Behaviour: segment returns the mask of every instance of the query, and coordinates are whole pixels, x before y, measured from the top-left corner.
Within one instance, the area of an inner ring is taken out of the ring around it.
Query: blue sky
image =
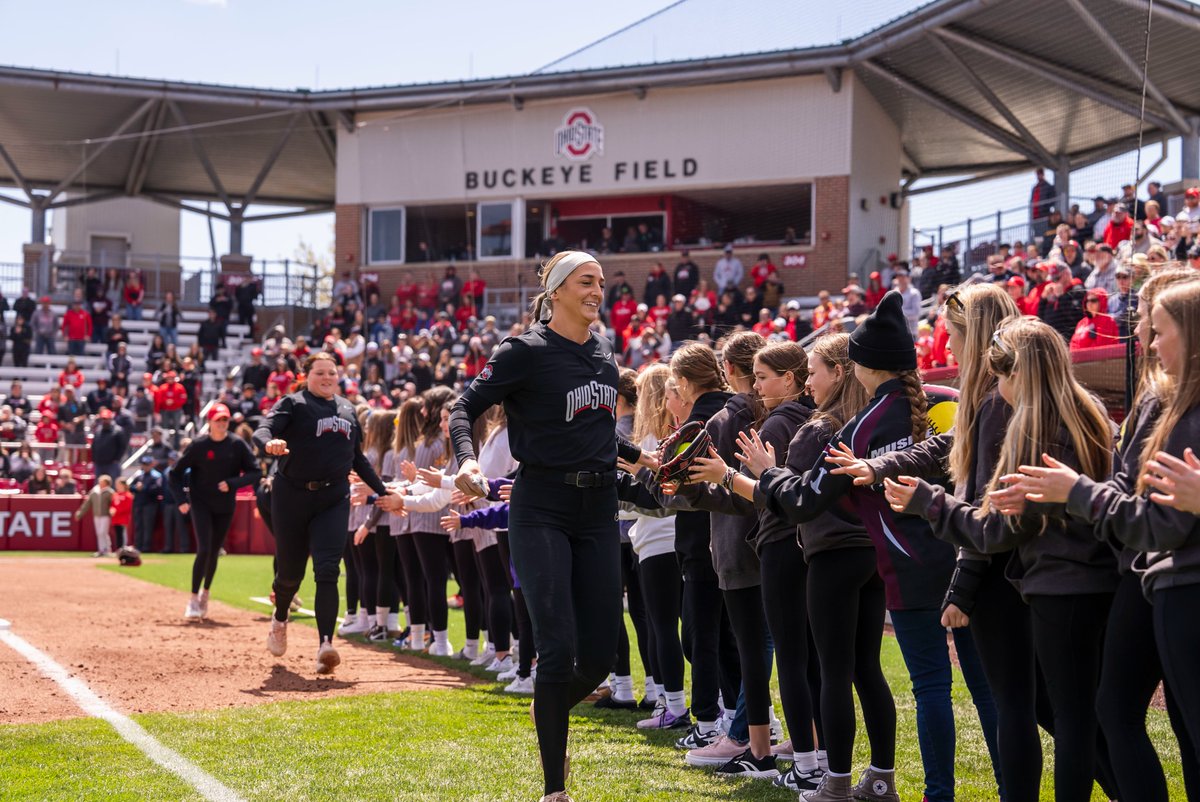
[[[824,44],[855,37],[922,4],[911,0],[860,0],[843,5],[817,0],[686,0],[676,3],[627,0],[570,4],[533,0],[503,3],[463,0],[452,4],[350,0],[334,3],[311,0],[120,0],[108,3],[63,0],[50,4],[0,0],[0,16],[9,32],[0,62],[14,66],[264,87],[325,89],[527,74],[552,63],[555,70],[689,58]],[[921,196],[912,200],[912,224],[925,228],[1023,205],[1032,176],[1018,176],[969,187]],[[291,257],[301,238],[324,250],[332,239],[332,215],[247,225],[244,251],[260,258]],[[1134,175],[1132,154],[1073,175],[1073,195],[1112,194]],[[15,206],[0,203],[0,262],[19,261],[21,244],[29,240],[29,214]],[[185,255],[206,256],[210,253],[207,224],[201,216],[183,215],[181,249]],[[1169,181],[1179,178],[1178,140],[1174,141],[1170,157],[1154,176]],[[229,244],[226,228],[217,224],[216,239],[220,253]],[[1142,164],[1150,165],[1160,154],[1158,145],[1145,151]],[[626,28],[657,10],[644,24]],[[604,40],[580,53],[574,52],[606,36]]]

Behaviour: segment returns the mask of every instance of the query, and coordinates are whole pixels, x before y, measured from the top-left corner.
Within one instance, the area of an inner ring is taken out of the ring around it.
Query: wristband
[[[366,502],[365,502],[367,506],[371,506],[375,505],[379,498],[378,494],[373,493],[368,496]]]
[[[721,484],[728,492],[733,492],[733,483],[738,473],[733,467],[727,467],[726,472]]]

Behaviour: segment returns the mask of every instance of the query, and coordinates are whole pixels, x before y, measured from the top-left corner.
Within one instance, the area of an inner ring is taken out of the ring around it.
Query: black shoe
[[[384,642],[392,640],[386,625],[381,626],[376,623],[367,633],[367,640],[373,642]]]
[[[699,724],[694,724],[689,729],[686,735],[676,741],[675,744],[676,748],[687,750],[700,749],[708,746],[717,740],[722,735],[717,727],[707,731],[702,731]]]
[[[715,771],[718,775],[728,777],[745,777],[763,779],[771,779],[779,775],[774,755],[769,754],[765,757],[760,759],[754,757],[751,750],[747,748],[741,755],[730,760]]]
[[[594,707],[600,709],[636,710],[638,707],[638,703],[631,699],[627,701],[618,700],[610,693],[602,696],[594,703]]]
[[[809,790],[817,790],[824,773],[819,768],[811,772],[801,771],[794,767],[776,777],[773,782],[774,785],[797,793]]]
[[[651,712],[655,710],[656,706],[656,702],[648,697],[650,696],[645,696],[637,705],[637,709]]]

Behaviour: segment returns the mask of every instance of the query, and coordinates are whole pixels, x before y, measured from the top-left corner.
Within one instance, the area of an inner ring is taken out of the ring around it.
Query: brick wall
[[[748,271],[760,253],[766,252],[779,267],[788,296],[815,296],[822,288],[836,293],[845,285],[848,269],[849,176],[816,179],[813,246],[770,246],[752,245],[736,246],[736,253]],[[356,205],[337,205],[335,212],[335,245],[337,272],[362,267],[365,232],[362,224],[363,208]],[[473,269],[492,287],[534,286],[537,282],[537,263],[531,259],[458,263],[457,274],[465,280]],[[671,272],[680,260],[678,250],[659,253],[606,255],[599,258],[609,278],[618,270],[624,271],[640,302],[646,275],[658,260]],[[448,262],[393,266],[371,266],[367,269],[379,273],[381,288],[385,296],[393,293],[401,280],[416,271],[418,281],[425,281],[429,275],[442,276]],[[700,249],[692,248],[691,257],[701,269],[701,277],[711,279],[713,269],[722,252],[717,248]],[[784,268],[783,256],[797,253],[806,254],[807,262],[804,268]]]

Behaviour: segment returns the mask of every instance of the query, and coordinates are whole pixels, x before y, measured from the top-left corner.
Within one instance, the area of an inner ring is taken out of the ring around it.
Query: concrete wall
[[[889,197],[900,190],[902,155],[899,128],[867,89],[850,72],[845,75],[843,90],[852,96],[852,119],[850,153],[848,244],[848,272],[858,272],[864,283],[876,262],[874,251],[883,259],[891,252],[903,253],[901,234],[901,210],[892,208]]]
[[[522,197],[553,198],[674,191],[710,187],[792,182],[850,173],[851,92],[834,93],[823,76],[804,77],[651,91],[641,101],[630,93],[527,103],[519,111],[508,103],[407,115],[384,113],[358,115],[356,132],[338,132],[337,203],[342,204],[411,204]],[[556,153],[556,133],[572,110],[586,107],[595,123],[603,126],[603,153],[595,147],[585,159],[573,160]],[[495,187],[484,185],[495,175]]]
[[[51,237],[56,248],[76,253],[89,253],[91,235],[124,236],[130,241],[130,253],[178,255],[180,251],[180,212],[152,201],[136,198],[119,198],[56,210],[53,215]]]

